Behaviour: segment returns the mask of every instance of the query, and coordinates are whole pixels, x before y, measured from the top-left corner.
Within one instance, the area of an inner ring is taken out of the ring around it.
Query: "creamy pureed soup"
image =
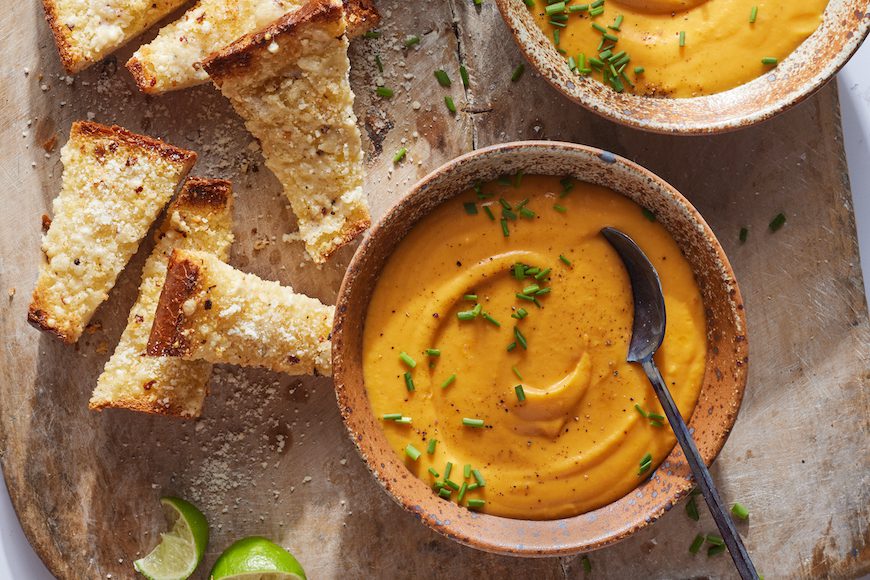
[[[661,277],[668,315],[667,335],[656,360],[684,417],[688,419],[697,400],[706,364],[706,324],[700,293],[688,263],[667,231],[637,204],[606,188],[556,177],[521,176],[481,185],[440,206],[415,226],[387,262],[374,291],[365,322],[363,370],[368,397],[390,443],[411,470],[446,500],[496,515],[527,519],[553,519],[587,512],[624,496],[648,477],[676,443],[654,394],[640,367],[625,363],[633,316],[629,279],[619,258],[598,231],[609,225],[628,233],[650,257]]]
[[[772,69],[819,27],[828,0],[606,0],[555,2],[544,0],[529,0],[529,9],[542,29],[555,43],[577,74],[592,76],[619,91],[628,91],[650,96],[675,97],[691,97],[721,92],[746,83]]]

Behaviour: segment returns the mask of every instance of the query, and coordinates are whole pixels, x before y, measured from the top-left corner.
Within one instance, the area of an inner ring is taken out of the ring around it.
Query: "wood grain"
[[[228,367],[216,369],[203,419],[193,423],[118,412],[90,413],[86,404],[97,377],[120,334],[149,248],[144,245],[96,316],[97,326],[72,349],[27,327],[25,312],[37,269],[41,219],[59,189],[61,167],[57,147],[46,153],[42,146],[53,139],[64,144],[72,120],[87,117],[161,137],[202,155],[193,174],[233,179],[237,196],[232,264],[332,303],[352,247],[320,269],[305,261],[301,244],[281,242],[294,225],[279,188],[235,115],[217,92],[208,86],[155,99],[141,96],[122,67],[132,47],[67,83],[37,3],[16,2],[0,24],[3,60],[0,87],[0,174],[7,187],[0,200],[0,325],[5,337],[0,372],[0,455],[9,489],[27,535],[51,570],[63,578],[131,577],[131,561],[151,549],[162,527],[157,498],[171,492],[198,502],[214,527],[202,578],[223,548],[242,535],[263,534],[283,543],[298,556],[311,577],[577,577],[583,574],[580,559],[518,560],[476,552],[430,532],[392,502],[371,479],[345,437],[329,379],[300,379]],[[761,572],[778,577],[850,577],[870,571],[870,461],[867,454],[870,330],[860,272],[835,87],[830,86],[799,107],[762,126],[719,137],[681,139],[645,134],[615,126],[567,102],[528,69],[518,83],[510,83],[511,70],[522,60],[491,2],[478,7],[465,0],[419,3],[381,1],[383,38],[354,41],[352,82],[366,141],[369,175],[367,189],[376,219],[421,175],[470,148],[515,139],[562,139],[602,147],[646,165],[680,189],[703,213],[729,253],[747,302],[751,343],[750,381],[738,423],[712,471],[727,502],[739,500],[753,512],[749,522],[739,526]],[[657,524],[620,544],[591,555],[595,577],[731,577],[728,557],[691,556],[686,549],[696,533],[715,528],[706,513],[696,525],[677,507]],[[448,70],[459,114],[450,116],[431,71]],[[387,68],[383,82],[397,90],[390,102],[370,96],[381,80],[373,62],[377,52]],[[461,58],[471,72],[472,88],[464,92],[457,71]],[[777,234],[767,231],[767,223],[782,210],[789,221]],[[423,38],[419,49],[403,49],[401,40],[413,33]],[[391,156],[404,145],[409,159],[394,168]],[[742,225],[751,230],[745,245],[737,240]]]

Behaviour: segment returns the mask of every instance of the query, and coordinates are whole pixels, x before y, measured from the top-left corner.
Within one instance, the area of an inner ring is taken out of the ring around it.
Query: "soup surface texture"
[[[629,278],[618,256],[599,233],[603,226],[613,226],[629,234],[645,250],[661,276],[667,311],[667,335],[656,360],[685,419],[689,417],[698,397],[706,365],[706,325],[701,296],[689,265],[672,238],[653,216],[620,194],[603,187],[546,176],[526,176],[487,183],[446,202],[416,224],[389,259],[373,293],[365,322],[363,368],[368,397],[392,447],[402,456],[409,469],[447,499],[491,514],[524,519],[552,519],[580,514],[618,500],[646,479],[676,444],[654,394],[640,367],[625,362],[633,315]]]
[[[620,89],[644,95],[681,98],[705,95],[724,91],[746,83],[773,69],[819,27],[828,0],[607,0],[596,9],[604,11],[594,16],[587,10],[572,12],[576,7],[589,4],[575,0],[565,3],[564,11],[547,15],[548,2],[535,0],[530,9],[541,28],[573,62],[584,61],[591,77],[609,82],[609,57],[624,54],[615,63],[618,70],[627,56],[622,75],[617,77]],[[601,67],[592,66],[591,58],[599,58],[605,65]]]

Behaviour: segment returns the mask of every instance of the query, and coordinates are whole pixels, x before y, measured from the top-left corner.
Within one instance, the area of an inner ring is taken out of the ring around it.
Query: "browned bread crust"
[[[71,135],[76,134],[88,137],[105,137],[119,141],[135,147],[140,147],[151,151],[171,162],[181,162],[189,164],[191,168],[197,158],[197,153],[177,147],[155,138],[135,133],[117,125],[109,126],[89,121],[77,121],[72,124]]]
[[[64,27],[59,23],[58,8],[55,0],[43,0],[45,18],[52,32],[60,58],[65,70],[70,74],[74,74],[86,67],[88,63],[83,62],[75,56],[68,38],[64,31]]]
[[[199,265],[194,261],[186,258],[176,250],[170,257],[166,278],[159,301],[146,352],[150,356],[164,356],[183,357],[191,353],[190,343],[182,332],[185,318],[183,310],[184,303],[192,298],[196,293],[200,275]]]

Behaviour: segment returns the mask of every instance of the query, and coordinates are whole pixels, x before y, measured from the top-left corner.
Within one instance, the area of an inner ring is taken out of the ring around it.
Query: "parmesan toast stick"
[[[106,299],[119,274],[133,255],[152,224],[196,161],[196,154],[145,136],[135,134],[116,126],[110,127],[88,122],[75,122],[69,140],[60,153],[64,167],[61,192],[53,203],[54,218],[42,242],[42,257],[38,278],[28,313],[28,321],[38,329],[52,333],[68,343],[75,343],[99,305]]]
[[[241,272],[222,262],[213,254],[175,249],[170,257],[166,280],[159,301],[147,349],[148,355],[180,357],[184,359],[262,367],[292,375],[311,374],[331,375],[331,332],[335,306],[326,306],[316,299],[294,293],[291,288]]]
[[[266,164],[278,178],[297,218],[300,236],[314,261],[320,264],[370,225],[369,208],[362,189],[364,173],[361,139],[353,108],[353,96],[348,79],[349,66],[344,12],[341,0],[313,0],[302,8],[281,18],[256,34],[245,36],[204,63],[206,70],[245,121],[247,128],[261,143]]]
[[[97,62],[142,33],[169,13],[184,4],[188,0],[43,0],[44,11],[64,67],[69,74],[74,74]]]
[[[161,225],[155,235],[156,244],[144,267],[138,297],[128,316],[128,323],[112,356],[99,377],[89,405],[92,410],[107,408],[122,408],[140,412],[188,417],[199,417],[205,398],[212,365],[204,361],[188,361],[176,358],[150,357],[145,353],[159,298],[166,276],[168,261],[173,248],[200,250],[211,252],[222,260],[227,260],[232,239],[232,194],[230,182],[216,179],[189,178],[175,201],[169,207]]]
[[[200,0],[197,4],[177,20],[162,28],[154,40],[138,49],[126,65],[135,79],[140,90],[150,94],[159,94],[202,84],[208,81],[208,75],[201,64],[211,54],[223,49],[242,36],[255,32],[286,14],[298,10],[307,0]],[[348,35],[352,37],[368,29],[369,21],[378,18],[371,0],[345,0],[345,10],[348,21]]]

